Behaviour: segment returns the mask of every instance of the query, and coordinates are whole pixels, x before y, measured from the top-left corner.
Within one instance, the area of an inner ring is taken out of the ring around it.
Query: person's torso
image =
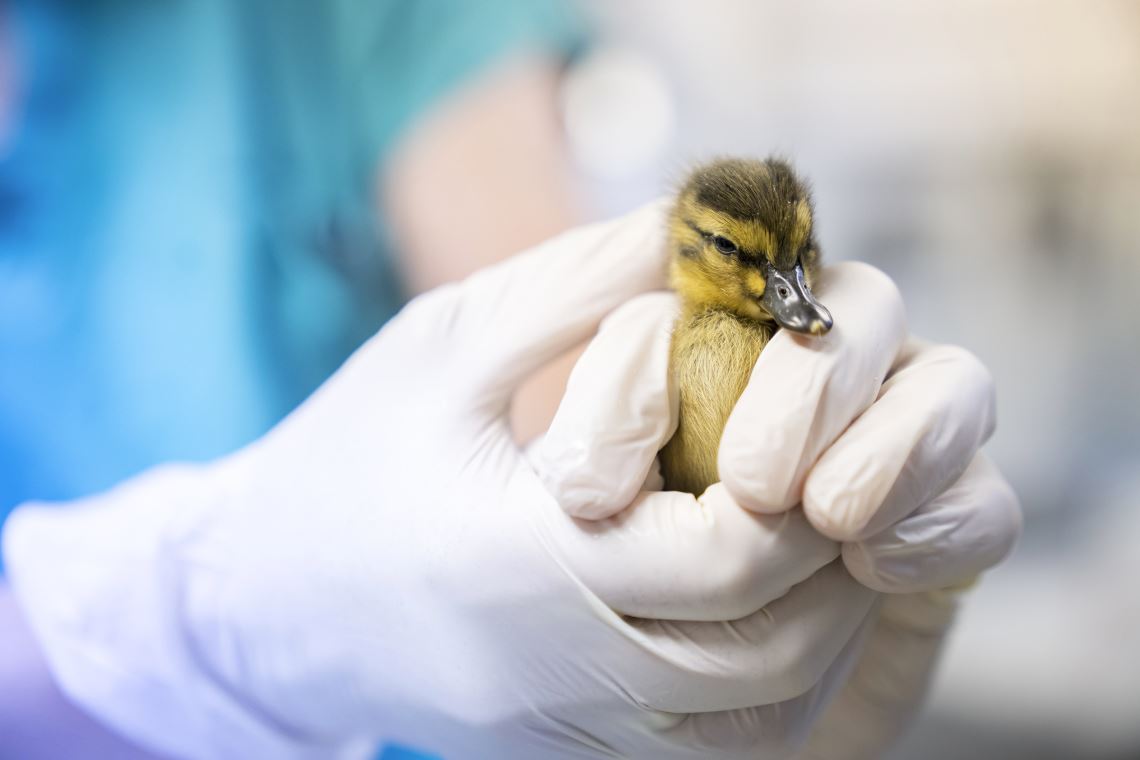
[[[229,451],[264,431],[307,394],[400,305],[400,294],[371,212],[378,145],[354,110],[359,102],[337,21],[321,4],[178,0],[156,3],[125,0],[82,3],[26,3],[9,6],[9,38],[16,46],[13,127],[0,151],[0,514],[26,498],[67,498],[103,488],[159,460],[211,458]]]

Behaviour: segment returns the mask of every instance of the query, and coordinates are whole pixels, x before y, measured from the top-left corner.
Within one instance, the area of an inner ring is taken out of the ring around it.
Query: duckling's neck
[[[744,326],[754,330],[766,332],[769,336],[775,331],[775,326],[771,323],[742,314],[726,305],[704,301],[698,301],[682,298],[680,305],[680,316],[683,321],[689,321],[707,316],[715,316],[719,318],[728,317],[738,321]]]

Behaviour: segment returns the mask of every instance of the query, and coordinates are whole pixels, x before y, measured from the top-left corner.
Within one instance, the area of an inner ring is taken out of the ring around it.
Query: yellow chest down
[[[771,327],[724,310],[710,309],[692,313],[682,314],[675,325],[672,340],[670,361],[672,376],[678,387],[680,403],[678,429],[659,454],[666,489],[686,492],[699,495],[710,485],[718,481],[717,457],[720,440],[730,412],[746,386],[756,361],[772,334]]]

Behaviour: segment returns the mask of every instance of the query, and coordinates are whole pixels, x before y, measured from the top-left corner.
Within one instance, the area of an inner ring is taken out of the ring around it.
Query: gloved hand
[[[967,582],[1007,555],[1021,528],[1019,505],[1007,483],[978,450],[994,429],[994,403],[991,377],[977,359],[959,348],[923,344],[907,336],[903,306],[896,287],[883,275],[865,264],[840,264],[827,268],[815,290],[835,316],[835,328],[824,338],[807,338],[781,330],[765,348],[723,434],[718,463],[722,479],[698,500],[687,494],[653,492],[661,487],[655,456],[676,427],[677,402],[666,371],[670,327],[677,304],[670,294],[651,294],[631,301],[608,318],[571,375],[564,402],[534,458],[542,479],[569,514],[605,525],[637,521],[642,505],[652,501],[660,511],[714,515],[724,502],[741,504],[770,526],[805,519],[836,543],[847,571],[865,586],[887,594],[870,616],[870,635],[853,674],[812,735],[802,757],[875,759],[894,738],[919,706],[956,605],[954,594],[940,591]]]
[[[833,692],[843,683],[873,625],[876,593],[853,580],[837,560],[840,546],[814,530],[800,511],[771,516],[743,510],[723,487],[701,502],[648,492],[626,508],[638,486],[608,475],[616,462],[597,462],[599,483],[619,482],[622,514],[601,524],[575,520],[561,510],[510,437],[505,415],[512,392],[532,370],[589,335],[604,315],[633,296],[664,286],[663,213],[657,205],[612,223],[577,230],[495,268],[416,300],[299,409],[260,441],[212,466],[157,469],[102,496],[64,507],[24,506],[11,517],[3,539],[9,575],[58,679],[69,694],[130,737],[161,752],[192,759],[364,757],[379,739],[395,740],[457,758],[637,758],[783,757],[800,745]],[[570,397],[561,419],[641,421],[662,437],[669,418],[667,393],[640,393]],[[659,350],[644,341],[613,348],[614,373],[664,371]],[[603,423],[599,441],[647,470],[652,454],[649,437],[626,442]]]

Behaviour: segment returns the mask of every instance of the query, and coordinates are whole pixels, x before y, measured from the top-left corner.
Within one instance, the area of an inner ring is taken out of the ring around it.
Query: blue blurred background
[[[900,283],[917,334],[970,347],[991,368],[999,389],[999,431],[988,449],[1020,493],[1028,516],[1025,537],[1012,559],[969,595],[926,714],[892,758],[1134,758],[1140,756],[1140,554],[1132,547],[1140,532],[1140,300],[1140,3],[1125,0],[805,1],[683,0],[563,3],[498,0],[352,3],[97,0],[0,3],[0,514],[26,498],[68,498],[100,489],[158,460],[215,457],[258,435],[300,400],[411,294],[465,273],[577,221],[617,213],[669,190],[691,164],[716,154],[788,154],[814,185],[825,257],[871,261]]]
[[[217,457],[260,434],[300,401],[413,292],[395,235],[404,216],[380,195],[398,160],[410,160],[409,134],[430,125],[433,113],[512,61],[537,69],[567,58],[582,36],[577,20],[562,2],[503,0],[356,3],[96,0],[84,2],[18,0],[1,6],[3,94],[0,124],[0,514],[26,498],[67,498],[105,488],[155,461]],[[499,85],[508,97],[535,97],[524,87]],[[434,204],[450,201],[443,175]],[[508,231],[497,241],[504,250],[512,242]]]

